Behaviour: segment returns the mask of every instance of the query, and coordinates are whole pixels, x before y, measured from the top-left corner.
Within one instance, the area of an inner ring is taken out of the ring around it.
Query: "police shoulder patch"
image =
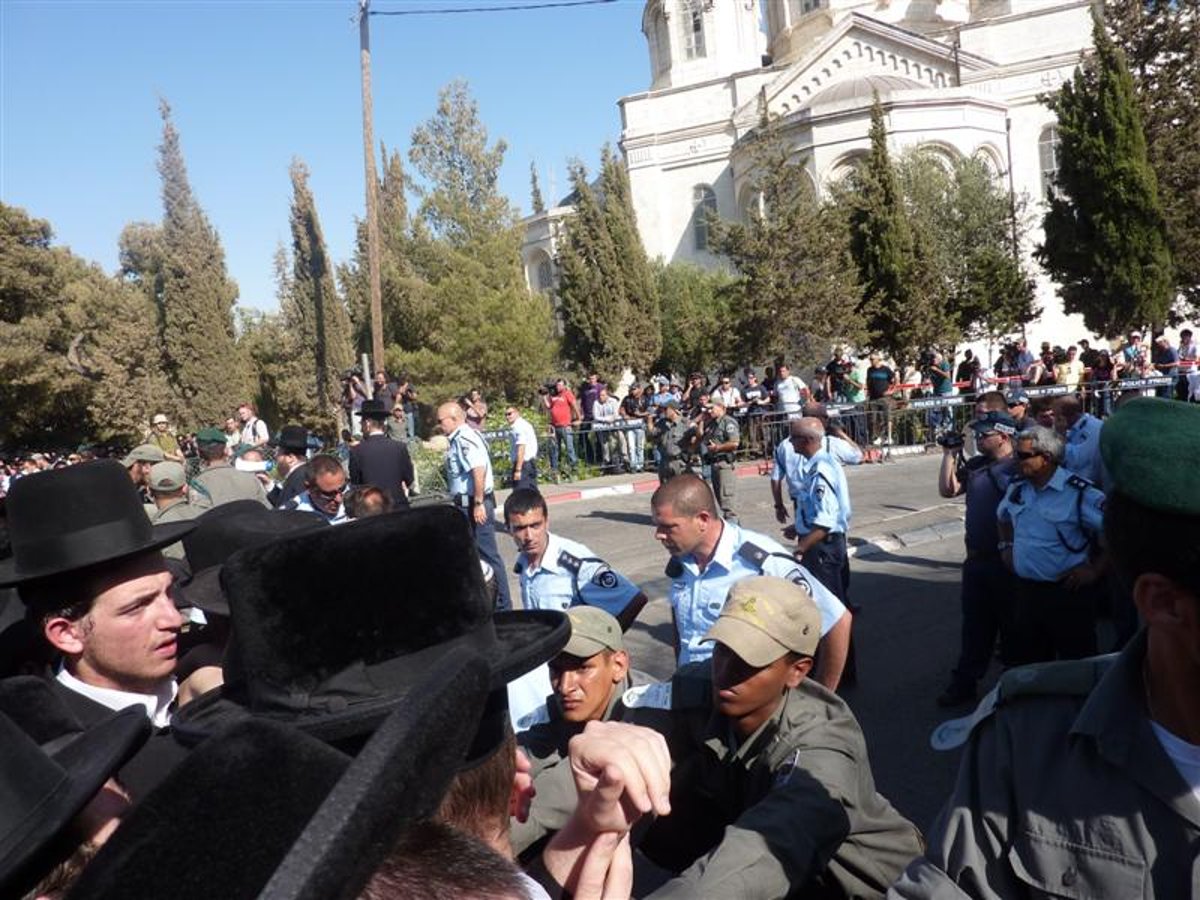
[[[791,570],[785,577],[788,581],[804,588],[810,595],[813,593],[811,584],[799,567]]]
[[[591,579],[592,584],[604,589],[613,589],[617,587],[619,583],[618,577],[607,564],[602,564],[593,575]]]
[[[668,681],[654,683],[632,687],[622,695],[622,702],[625,707],[632,709],[671,709],[672,683]]]
[[[521,717],[517,721],[517,730],[527,730],[536,725],[549,723],[550,719],[549,711],[547,705],[543,705]]]

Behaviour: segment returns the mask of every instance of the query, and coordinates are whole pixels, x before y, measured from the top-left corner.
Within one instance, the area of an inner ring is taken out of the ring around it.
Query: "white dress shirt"
[[[157,729],[169,726],[172,713],[171,706],[177,694],[178,686],[173,678],[165,680],[153,695],[96,686],[84,682],[74,676],[62,666],[56,676],[57,681],[69,689],[115,711],[119,711],[137,705],[143,706],[150,721]]]

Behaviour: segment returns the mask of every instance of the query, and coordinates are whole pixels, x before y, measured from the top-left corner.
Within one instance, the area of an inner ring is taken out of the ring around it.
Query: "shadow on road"
[[[613,511],[609,510],[592,510],[587,513],[577,517],[583,519],[603,519],[618,522],[646,526],[653,526],[653,520],[649,514]]]

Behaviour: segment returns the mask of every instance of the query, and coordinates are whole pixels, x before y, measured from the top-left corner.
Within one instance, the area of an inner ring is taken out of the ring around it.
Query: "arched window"
[[[1038,148],[1041,177],[1042,196],[1049,197],[1053,189],[1053,182],[1059,167],[1060,141],[1056,125],[1049,125],[1043,129],[1039,138]]]
[[[717,204],[715,194],[710,185],[701,184],[694,187],[693,192],[693,208],[692,227],[694,239],[694,246],[696,250],[709,250],[709,229],[708,214],[711,212],[715,214],[717,210]]]
[[[682,46],[685,60],[705,58],[706,54],[703,9],[703,0],[682,0],[681,5],[680,26],[682,30]]]
[[[552,293],[554,288],[554,282],[552,266],[548,259],[543,259],[539,264],[537,270],[537,288],[539,292],[546,293]]]

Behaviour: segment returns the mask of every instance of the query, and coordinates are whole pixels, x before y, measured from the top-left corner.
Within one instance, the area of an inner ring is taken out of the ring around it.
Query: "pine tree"
[[[734,277],[722,269],[706,270],[694,264],[679,262],[663,265],[660,260],[654,268],[662,310],[662,352],[653,371],[672,372],[713,371],[734,364],[737,360],[730,356],[731,346],[726,336],[737,327],[734,314],[736,292],[733,288]]]
[[[847,249],[844,223],[820,206],[801,159],[796,159],[774,121],[764,121],[752,146],[753,185],[760,202],[745,223],[714,222],[712,245],[731,262],[737,280],[730,286],[732,326],[724,330],[718,356],[725,361],[760,360],[797,353],[811,341],[859,343],[866,336],[861,317],[855,309],[859,294]],[[671,315],[663,315],[664,332],[672,329]]]
[[[196,427],[222,422],[246,387],[245,369],[236,351],[232,312],[238,289],[227,275],[220,239],[193,195],[169,105],[161,100],[160,111],[163,121],[163,136],[159,151],[158,170],[161,176],[164,213],[161,238],[161,269],[158,274],[161,332],[167,376],[182,409],[181,425]]]
[[[909,229],[903,195],[889,154],[882,106],[877,95],[871,108],[870,150],[865,160],[850,177],[841,201],[849,206],[850,251],[856,265],[863,294],[858,308],[865,317],[873,345],[900,362],[912,359],[924,348],[954,342],[957,336],[954,329],[952,311],[946,303],[945,281],[936,267],[936,247],[929,235]]]
[[[1193,0],[1107,0],[1104,6],[1104,24],[1114,43],[1123,50],[1131,73],[1151,166],[1155,171],[1168,244],[1176,272],[1176,287],[1192,305],[1192,315],[1200,315],[1200,6]]]
[[[1131,78],[1122,51],[1113,44],[1097,20],[1093,29],[1096,54],[1076,70],[1074,77],[1046,101],[1058,116],[1060,164],[1043,227],[1046,239],[1035,255],[1059,285],[1066,312],[1082,314],[1088,330],[1112,338],[1132,328],[1165,324],[1174,300],[1174,271],[1167,243],[1156,178],[1150,165]]]
[[[570,168],[574,214],[566,223],[558,254],[559,277],[558,294],[564,329],[564,351],[567,357],[590,371],[596,371],[607,379],[617,378],[632,357],[631,334],[635,326],[621,273],[616,249],[600,201],[588,180],[585,168],[577,161]]]
[[[335,418],[340,395],[340,376],[351,364],[353,357],[349,317],[335,288],[333,275],[313,196],[308,185],[308,170],[302,161],[294,160],[290,168],[293,195],[290,218],[293,268],[290,284],[291,307],[296,315],[302,353],[306,353],[314,391],[313,396],[319,410],[331,423]]]
[[[532,212],[535,214],[542,214],[546,210],[545,205],[541,191],[535,162],[531,161],[530,166],[530,179],[531,201]]]
[[[627,172],[623,163],[606,144],[602,151],[600,180],[605,226],[609,233],[616,256],[620,278],[630,316],[628,365],[636,372],[648,374],[652,365],[659,357],[662,347],[662,323],[657,281],[638,233]]]

